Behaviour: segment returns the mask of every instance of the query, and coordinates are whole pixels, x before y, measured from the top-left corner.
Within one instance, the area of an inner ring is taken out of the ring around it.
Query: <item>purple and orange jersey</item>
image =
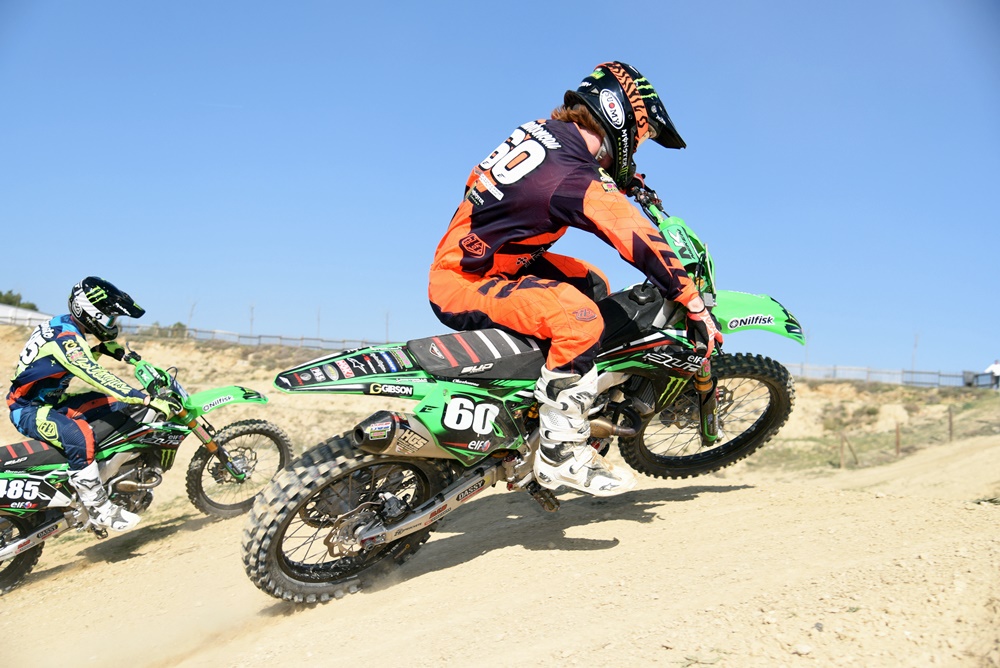
[[[611,178],[599,168],[574,124],[555,120],[524,123],[484,161],[474,168],[466,184],[466,194],[435,254],[432,269],[446,269],[482,277],[500,276],[508,279],[524,274],[527,266],[572,227],[593,233],[617,250],[622,258],[644,273],[666,298],[684,303],[698,294],[682,265],[656,229],[619,190]]]
[[[699,293],[682,265],[658,231],[624,195],[595,161],[576,125],[554,119],[523,123],[488,157],[474,168],[466,184],[465,195],[436,251],[430,274],[429,298],[437,316],[454,329],[474,329],[497,326],[553,342],[546,361],[549,368],[583,373],[591,366],[604,325],[594,301],[607,294],[607,282],[598,270],[581,261],[547,252],[549,247],[571,227],[591,232],[616,249],[622,258],[644,273],[667,299],[686,304]]]

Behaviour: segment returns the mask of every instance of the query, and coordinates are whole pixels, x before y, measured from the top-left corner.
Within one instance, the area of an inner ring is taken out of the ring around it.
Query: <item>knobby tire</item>
[[[39,560],[45,543],[41,543],[36,546],[19,554],[11,559],[0,563],[0,597],[20,585],[33,569]],[[0,545],[7,545],[19,542],[36,529],[37,523],[31,519],[22,517],[2,515],[0,519],[0,536],[10,536],[6,538],[0,538]]]
[[[725,436],[711,447],[703,446],[700,439],[697,407],[698,395],[691,384],[674,403],[645,421],[641,430],[635,437],[619,439],[622,457],[635,470],[653,477],[680,479],[707,474],[729,466],[747,457],[770,440],[786,422],[794,405],[794,382],[786,367],[765,356],[738,353],[734,355],[723,354],[712,360],[713,377],[717,378],[719,390],[719,422]]]
[[[225,471],[217,458],[203,445],[197,450],[189,465],[186,480],[186,487],[189,500],[200,511],[209,516],[225,519],[243,515],[249,511],[257,494],[268,485],[273,476],[288,465],[292,458],[291,442],[283,430],[270,422],[250,419],[233,423],[218,431],[214,440],[220,447],[224,446],[231,456],[244,456],[250,461],[253,471],[243,482],[239,482],[229,473]]]
[[[349,541],[336,540],[335,536],[350,535],[362,522],[352,526],[347,518],[360,518],[382,491],[407,496],[410,507],[416,507],[444,489],[450,481],[447,467],[434,460],[372,455],[356,450],[348,439],[335,436],[303,454],[289,469],[282,471],[258,497],[248,517],[242,540],[243,559],[247,575],[256,586],[273,597],[298,603],[326,602],[358,591],[403,563],[427,540],[434,525],[364,552]]]

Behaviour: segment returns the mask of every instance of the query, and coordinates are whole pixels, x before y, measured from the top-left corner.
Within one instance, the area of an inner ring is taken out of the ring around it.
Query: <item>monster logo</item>
[[[85,294],[87,298],[92,304],[97,304],[107,299],[107,293],[103,287],[95,286]]]

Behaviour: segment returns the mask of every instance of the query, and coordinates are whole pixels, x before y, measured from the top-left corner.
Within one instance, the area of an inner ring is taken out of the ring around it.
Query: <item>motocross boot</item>
[[[126,510],[111,502],[107,495],[99,476],[98,466],[95,461],[81,470],[71,471],[69,475],[69,482],[77,492],[80,499],[89,514],[92,523],[101,527],[106,527],[116,531],[125,531],[136,526],[140,520],[139,516]]]
[[[551,371],[543,365],[540,378],[536,385],[535,396],[539,403],[539,423],[540,445],[534,460],[533,472],[536,480],[542,487],[553,490],[563,485],[596,496],[612,496],[631,490],[637,484],[634,475],[625,467],[616,467],[589,445],[590,427],[588,413],[598,393],[597,372],[595,367],[582,376]]]

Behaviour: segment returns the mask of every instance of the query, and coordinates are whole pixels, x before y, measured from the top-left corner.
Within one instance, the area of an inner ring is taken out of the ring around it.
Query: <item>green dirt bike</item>
[[[216,431],[203,415],[220,407],[240,403],[266,403],[266,397],[250,388],[230,386],[188,394],[176,379],[176,369],[165,370],[144,361],[130,350],[123,359],[134,367],[134,375],[150,395],[166,400],[174,413],[168,417],[150,407],[132,406],[90,423],[94,431],[100,475],[111,501],[132,512],[141,513],[153,502],[153,489],[161,483],[163,474],[172,467],[180,444],[192,432],[201,443],[188,466],[186,482],[187,496],[198,510],[216,518],[229,518],[248,512],[255,496],[291,458],[291,444],[286,434],[273,423],[255,419],[236,422]],[[0,596],[20,584],[39,561],[45,541],[72,529],[87,530],[104,539],[108,532],[93,525],[68,480],[69,465],[61,451],[40,440],[28,440],[0,447]]]
[[[538,411],[533,392],[545,355],[538,341],[494,328],[441,335],[400,344],[358,349],[320,358],[278,374],[274,385],[283,392],[377,395],[418,401],[412,413],[379,410],[347,433],[330,439],[307,451],[260,493],[248,517],[242,543],[245,571],[257,587],[276,598],[309,603],[343,597],[403,562],[425,542],[438,521],[500,481],[510,490],[526,490],[549,512],[559,508],[557,496],[533,480],[532,465],[538,443]],[[645,283],[611,295],[598,303],[606,326],[597,360],[600,393],[590,414],[591,444],[604,453],[616,437],[623,460],[636,471],[659,478],[683,478],[711,473],[745,458],[764,444],[784,425],[794,405],[794,382],[782,364],[760,355],[715,353],[708,361],[685,336],[685,310]],[[771,331],[804,344],[803,332],[794,317],[771,297],[715,289],[713,265],[704,245],[682,220],[662,213],[656,193],[642,185],[629,191],[685,265],[726,335],[753,328]]]

